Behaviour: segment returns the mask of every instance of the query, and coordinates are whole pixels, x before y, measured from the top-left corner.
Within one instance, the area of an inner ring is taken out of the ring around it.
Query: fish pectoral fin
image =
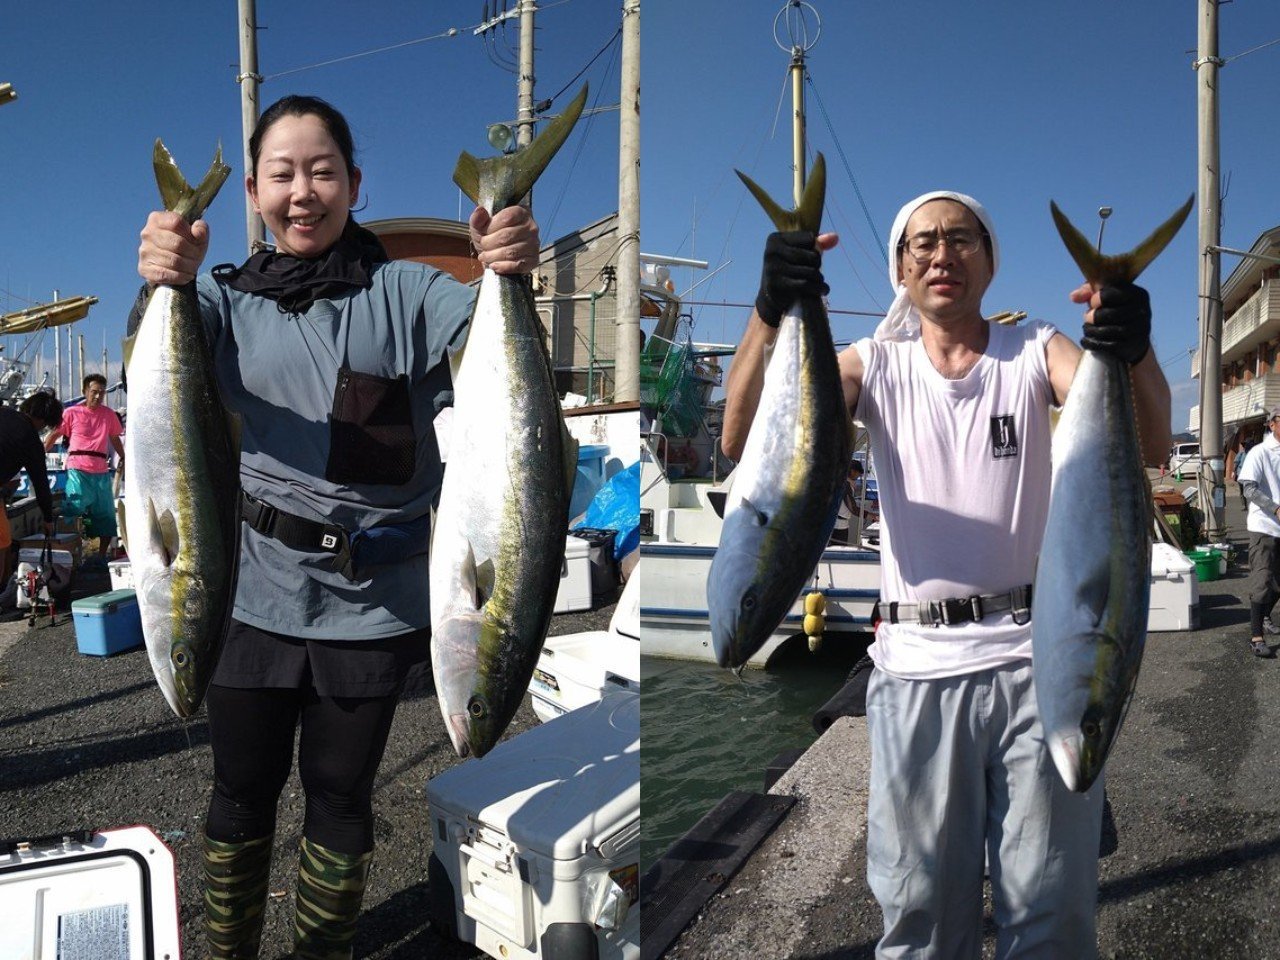
[[[127,556],[129,551],[128,528],[126,522],[126,514],[125,501],[122,499],[116,499],[116,510],[117,524],[121,542]]]
[[[766,512],[758,508],[748,499],[743,497],[740,502],[741,507],[749,513],[756,525],[762,527],[767,526],[769,517]]]
[[[488,559],[474,566],[475,595],[477,599],[476,608],[482,609],[494,592],[496,581],[496,568],[492,559]]]
[[[148,516],[147,521],[149,546],[155,555],[162,558],[166,567],[171,565],[178,552],[179,544],[179,536],[176,520],[171,511],[167,510],[158,514],[153,500],[147,499]]]
[[[579,442],[570,435],[561,418],[560,428],[562,433],[563,465],[567,494],[565,506],[566,512],[569,508],[578,464]]]

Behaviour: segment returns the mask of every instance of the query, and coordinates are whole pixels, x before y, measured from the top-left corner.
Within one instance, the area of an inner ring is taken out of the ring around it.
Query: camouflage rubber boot
[[[268,887],[273,838],[269,836],[250,841],[229,843],[212,840],[206,836],[204,840],[205,926],[209,955],[212,960],[253,960],[258,957]]]
[[[295,960],[348,960],[352,955],[352,942],[372,859],[372,852],[359,855],[343,854],[318,845],[304,837],[301,843],[296,902],[294,954]]]

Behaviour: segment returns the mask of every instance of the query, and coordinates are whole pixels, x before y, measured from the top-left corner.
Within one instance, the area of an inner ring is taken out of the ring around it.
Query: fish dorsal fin
[[[180,543],[176,521],[171,511],[167,510],[158,514],[153,500],[147,498],[147,516],[148,539],[151,550],[155,555],[162,558],[166,567],[171,565],[178,552]]]
[[[199,184],[194,188],[188,183],[162,141],[157,138],[153,152],[153,167],[162,201],[166,210],[177,212],[189,222],[197,220],[211,203],[232,170],[223,162],[220,143],[211,167]]]
[[[761,205],[777,229],[781,231],[793,231],[802,230],[817,234],[820,229],[825,197],[825,160],[820,152],[816,157],[813,167],[805,184],[799,207],[792,210],[785,210],[756,183],[740,171],[734,171]]]
[[[1195,200],[1194,194],[1188,201],[1129,253],[1105,257],[1068,219],[1052,200],[1050,205],[1053,219],[1062,240],[1087,281],[1096,284],[1112,282],[1133,282],[1174,237],[1187,218]]]
[[[512,154],[480,159],[464,151],[460,154],[453,176],[454,183],[475,203],[493,213],[519,202],[528,192],[567,138],[580,117],[589,87],[585,85],[562,113],[549,123],[531,143]]]

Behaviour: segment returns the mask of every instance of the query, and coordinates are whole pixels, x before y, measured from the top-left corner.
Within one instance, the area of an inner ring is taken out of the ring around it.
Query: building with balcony
[[[1280,405],[1280,265],[1251,258],[1242,258],[1221,287],[1224,320],[1221,343],[1222,428],[1227,464],[1230,465],[1237,449],[1261,439],[1266,411]],[[1248,250],[1255,255],[1280,258],[1280,225],[1263,233]],[[1199,434],[1201,409],[1198,405],[1191,409],[1189,429]],[[1200,353],[1197,349],[1192,355],[1192,377],[1200,377]]]

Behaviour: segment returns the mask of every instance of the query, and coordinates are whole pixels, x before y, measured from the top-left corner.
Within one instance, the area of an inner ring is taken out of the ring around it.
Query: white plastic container
[[[593,602],[589,545],[584,539],[567,535],[565,557],[553,612],[557,613],[590,610]]]
[[[112,591],[135,588],[131,568],[131,562],[127,560],[117,560],[108,563]]]
[[[21,845],[12,851],[0,850],[0,958],[93,958],[97,960],[145,960],[152,957],[177,959],[180,955],[178,908],[173,854],[149,828],[139,826]]]
[[[601,699],[607,691],[621,689],[640,692],[639,593],[640,579],[633,576],[624,589],[610,622],[608,631],[593,631],[547,638],[529,687],[533,709],[542,720],[546,721]]]
[[[1194,562],[1174,546],[1157,542],[1152,547],[1150,602],[1148,620],[1148,631],[1194,630],[1199,628],[1198,584]]]
[[[429,866],[432,926],[503,960],[636,960],[639,956],[639,836],[640,832],[639,695],[628,691],[609,691],[601,701],[564,715],[499,745],[486,757],[455,766],[428,782],[427,794],[434,847]]]

